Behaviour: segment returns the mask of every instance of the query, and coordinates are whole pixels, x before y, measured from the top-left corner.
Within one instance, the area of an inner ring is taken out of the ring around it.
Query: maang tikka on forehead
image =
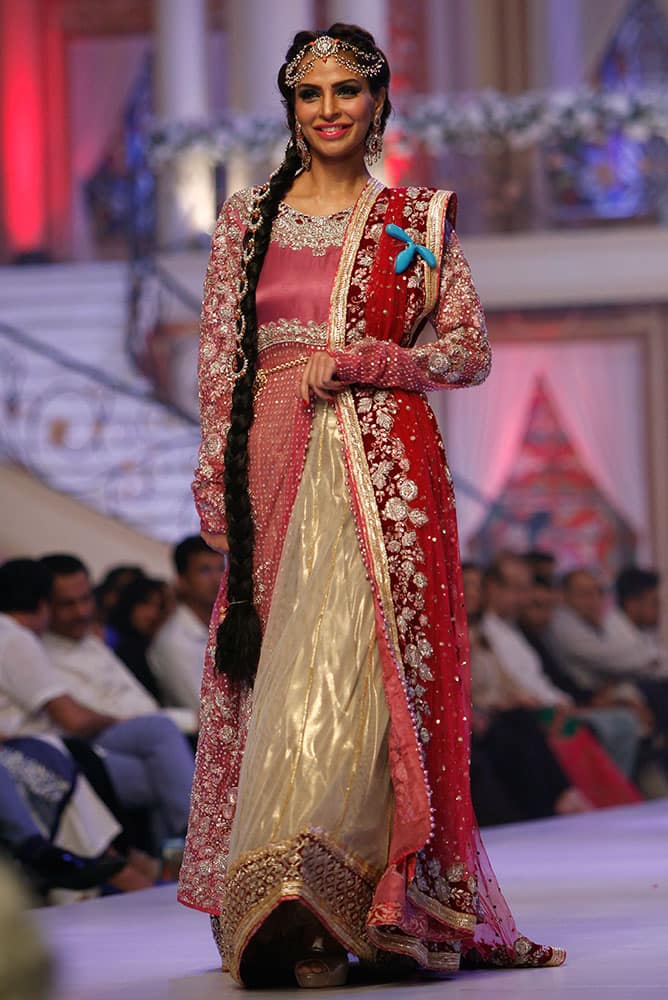
[[[382,70],[385,61],[378,51],[369,53],[346,41],[326,35],[322,35],[313,41],[306,44],[289,63],[286,70],[285,81],[289,87],[296,87],[320,58],[325,64],[330,57],[350,71],[365,78],[377,76]]]

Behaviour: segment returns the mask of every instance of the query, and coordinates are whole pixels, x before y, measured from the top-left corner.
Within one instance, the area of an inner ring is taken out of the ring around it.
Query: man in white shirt
[[[545,672],[539,655],[523,634],[516,623],[524,602],[528,601],[531,593],[531,575],[528,565],[521,556],[509,552],[499,556],[485,574],[485,611],[480,624],[480,632],[486,639],[508,676],[522,693],[524,707],[551,707],[577,715],[587,721],[608,753],[623,771],[628,774],[632,768],[639,737],[639,725],[633,714],[623,707],[577,708],[572,698],[553,683]]]
[[[177,608],[157,634],[149,650],[148,657],[152,671],[160,686],[164,700],[168,703],[182,706],[198,711],[202,673],[210,619],[225,565],[225,557],[210,549],[200,536],[190,536],[181,541],[174,549],[172,555],[177,577]]]
[[[563,669],[582,687],[598,692],[612,685],[644,679],[650,680],[668,676],[668,665],[654,637],[648,632],[634,625],[623,609],[606,614],[604,591],[599,580],[591,571],[581,568],[568,573],[562,581],[563,604],[555,611],[548,633],[549,641],[555,655]]]
[[[101,751],[118,797],[124,806],[150,808],[154,817],[155,841],[180,836],[186,828],[194,763],[191,750],[170,719],[157,714],[154,701],[105,647],[91,635],[94,614],[93,597],[87,572],[79,560],[69,556],[55,556],[32,565],[49,571],[51,601],[31,614],[12,609],[11,563],[1,568],[9,578],[0,589],[7,597],[0,606],[5,642],[0,648],[0,728],[8,735],[35,735],[47,731],[89,739]],[[37,636],[48,620],[49,607],[55,609],[52,618],[54,659]],[[94,672],[99,672],[99,686],[95,685]],[[88,662],[82,652],[91,654]]]
[[[541,707],[546,706],[566,708],[572,706],[572,700],[567,694],[553,684],[544,671],[539,656],[517,626],[516,621],[523,601],[528,599],[531,581],[528,566],[519,556],[508,554],[500,557],[484,574],[484,604],[485,610],[480,623],[479,631],[484,636],[518,691],[523,693],[526,707]]]

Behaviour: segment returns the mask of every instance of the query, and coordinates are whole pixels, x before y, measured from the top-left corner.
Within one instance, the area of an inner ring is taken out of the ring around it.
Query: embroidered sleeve
[[[368,384],[385,388],[394,387],[417,391],[425,391],[478,384],[484,381],[490,371],[491,355],[482,307],[473,283],[469,266],[462,251],[456,232],[450,228],[441,271],[439,300],[430,318],[438,338],[427,345],[405,349],[394,343],[369,337],[332,354],[337,363],[337,376],[342,382]]]
[[[224,501],[223,463],[234,379],[236,312],[242,241],[242,227],[236,200],[240,196],[233,196],[222,208],[212,239],[211,251],[205,278],[201,319],[198,376],[201,431],[201,443],[192,488],[202,530],[217,534],[226,532]]]

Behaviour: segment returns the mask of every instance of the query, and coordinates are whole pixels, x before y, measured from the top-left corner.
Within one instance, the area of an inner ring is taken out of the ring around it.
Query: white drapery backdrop
[[[492,372],[483,386],[434,394],[432,401],[444,433],[447,454],[457,489],[458,524],[463,552],[509,477],[525,432],[536,379],[541,377],[556,406],[564,430],[600,490],[637,533],[639,558],[650,558],[651,550],[644,392],[644,361],[642,344],[635,339],[613,338],[608,340],[562,341],[544,344],[528,343],[503,343],[495,346]]]

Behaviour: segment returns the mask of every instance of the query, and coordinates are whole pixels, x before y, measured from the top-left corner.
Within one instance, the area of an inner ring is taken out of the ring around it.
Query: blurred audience
[[[516,704],[521,703],[526,707],[542,707],[569,708],[573,702],[572,698],[552,682],[545,672],[538,654],[522,633],[518,625],[518,618],[523,607],[528,603],[531,590],[531,575],[528,565],[521,556],[511,553],[501,553],[485,571],[483,579],[483,612],[478,629],[492,650],[504,674],[505,682],[513,691]]]
[[[156,864],[137,850],[125,824],[130,813],[146,811],[150,819],[154,855],[164,840],[182,836],[186,826],[194,761],[183,732],[195,732],[202,672],[211,616],[225,568],[225,557],[213,552],[199,536],[188,536],[173,548],[176,606],[165,582],[149,577],[139,565],[113,567],[94,591],[86,565],[73,555],[57,554],[39,560],[11,560],[0,567],[0,842],[38,884],[76,886],[110,880],[124,889],[152,885]],[[614,608],[606,608],[605,593],[596,575],[583,567],[566,575],[561,591],[556,582],[556,559],[551,553],[537,549],[526,553],[502,552],[483,570],[469,563],[464,565],[464,586],[470,632],[473,705],[471,779],[475,807],[483,824],[516,821],[592,808],[576,774],[550,734],[572,723],[588,725],[624,773],[632,774],[641,732],[650,747],[662,746],[661,773],[668,771],[668,653],[657,640],[660,577],[654,571],[628,567],[616,579]],[[31,756],[54,776],[46,801],[42,784],[31,785]],[[58,795],[68,804],[60,810]]]
[[[631,596],[632,591],[623,590],[625,604],[617,612],[606,613],[605,589],[595,573],[585,568],[578,568],[565,575],[562,581],[562,604],[556,609],[547,634],[555,657],[579,687],[597,693],[610,684],[646,679],[668,678],[668,664],[654,637],[645,627],[645,606],[651,608],[654,602],[651,589],[642,594]],[[658,601],[653,621],[654,628],[657,624]],[[622,583],[630,577],[621,574]],[[629,615],[637,616],[637,624]]]
[[[522,557],[524,561],[528,566],[532,577],[540,579],[551,585],[556,582],[557,559],[550,551],[535,549],[524,553]]]
[[[67,839],[67,831],[62,830],[65,812],[72,813],[73,797],[80,790],[81,780],[73,761],[54,747],[36,740],[22,740],[14,742],[0,742],[0,846],[22,866],[32,884],[43,894],[53,889],[87,890],[104,884],[120,873],[126,864],[125,858],[106,854],[114,832],[107,827],[108,837],[103,834],[103,842],[92,849],[101,851],[97,856],[81,856],[61,846]],[[76,820],[78,842],[90,847],[90,827],[85,828],[81,813]]]
[[[659,643],[658,636],[660,605],[659,593],[660,575],[654,570],[629,567],[619,573],[615,583],[617,607],[609,611],[605,624],[607,632],[622,646],[633,643],[644,644],[653,667],[646,676],[637,676],[636,683],[645,697],[664,738],[668,738],[668,650]]]
[[[482,605],[482,571],[476,566],[466,562],[463,567],[464,590],[471,647],[470,656],[473,711],[472,724],[473,739],[472,744],[472,796],[480,823],[490,821],[490,771],[496,784],[503,788],[504,798],[500,800],[495,789],[493,801],[496,812],[491,821],[497,823],[584,811],[591,807],[585,796],[571,784],[549,747],[537,717],[530,709],[540,705],[540,700],[524,693],[504,668],[480,628]],[[508,814],[503,816],[503,801]]]
[[[143,808],[151,810],[156,850],[164,839],[181,836],[186,827],[194,762],[189,746],[171,720],[160,714],[155,702],[111,651],[93,634],[94,604],[88,575],[83,564],[72,556],[53,556],[36,563],[30,560],[12,560],[0,568],[0,607],[12,642],[5,642],[6,666],[1,671],[3,690],[0,728],[9,736],[52,734],[90,740],[103,755],[104,763],[120,801],[127,808]],[[47,623],[52,609],[51,632],[44,636],[44,645],[38,637]],[[23,609],[14,608],[20,593]]]
[[[164,701],[198,711],[201,681],[210,619],[225,566],[225,557],[211,550],[199,535],[184,538],[174,549],[172,555],[176,576],[177,608],[159,630],[148,652],[148,661],[161,690]]]
[[[626,708],[617,706],[577,708],[575,696],[557,685],[546,670],[538,652],[520,629],[519,622],[532,598],[532,580],[529,566],[523,557],[514,553],[506,552],[498,555],[484,575],[484,611],[480,624],[480,631],[489,644],[504,672],[507,684],[513,684],[517,703],[528,708],[552,709],[562,716],[577,715],[589,724],[607,752],[624,774],[630,775],[635,765],[641,732],[640,725],[635,715]]]

